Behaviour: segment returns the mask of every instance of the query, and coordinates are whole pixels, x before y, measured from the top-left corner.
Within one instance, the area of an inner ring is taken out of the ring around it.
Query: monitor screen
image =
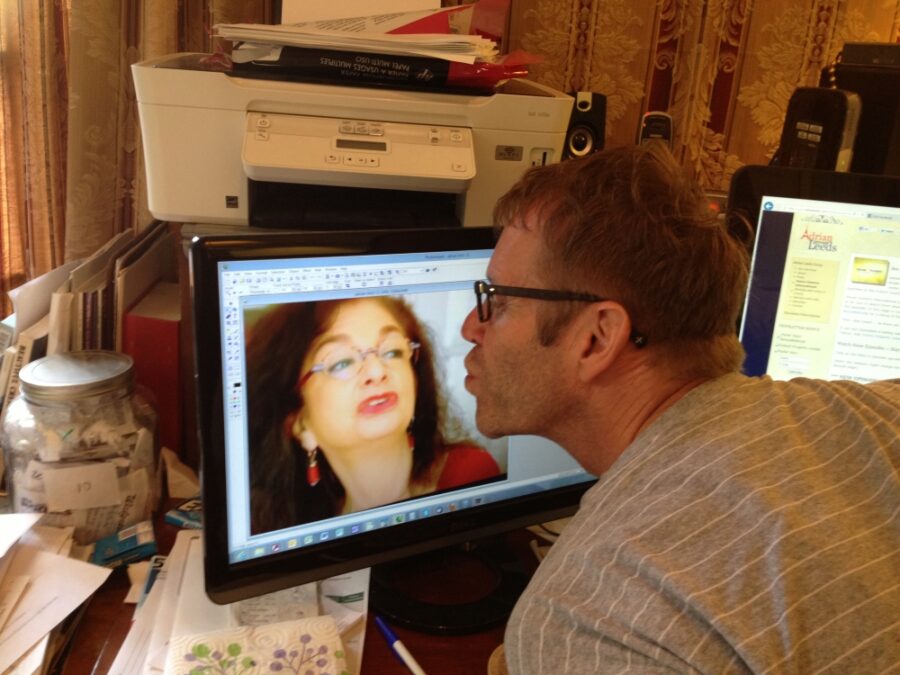
[[[749,375],[767,374],[776,379],[799,377],[868,381],[900,377],[900,179],[879,176],[764,167],[746,167],[733,183],[731,200],[753,216],[756,234],[749,282],[741,324],[741,340],[747,353],[744,370]]]
[[[485,438],[475,426],[475,400],[464,388],[466,343],[460,336],[461,323],[474,305],[473,282],[484,278],[494,239],[489,227],[398,231],[263,233],[194,239],[190,248],[199,437],[201,446],[206,588],[212,600],[225,603],[571,514],[582,494],[595,481],[560,447],[538,437]],[[394,452],[406,442],[406,454]]]

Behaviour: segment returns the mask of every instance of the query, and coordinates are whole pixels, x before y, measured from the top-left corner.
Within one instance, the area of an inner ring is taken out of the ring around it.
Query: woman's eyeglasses
[[[538,289],[512,286],[495,285],[485,280],[474,281],[474,289],[476,300],[477,314],[480,322],[486,322],[490,320],[492,315],[492,297],[497,296],[510,296],[549,301],[566,301],[599,302],[607,299],[588,293],[557,290]],[[647,341],[646,337],[633,330],[629,338],[638,348],[646,345]]]
[[[304,374],[300,378],[298,383],[301,388],[315,373],[322,373],[339,380],[347,380],[351,379],[360,373],[365,359],[371,355],[376,355],[383,364],[388,367],[405,362],[415,362],[420,344],[409,339],[398,336],[387,338],[377,346],[363,351],[349,344],[338,344],[332,348],[324,359],[319,363],[315,364]]]

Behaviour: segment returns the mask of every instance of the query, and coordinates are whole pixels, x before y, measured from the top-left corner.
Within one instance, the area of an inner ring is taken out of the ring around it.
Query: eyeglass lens
[[[376,347],[365,350],[360,350],[350,345],[341,344],[334,347],[321,362],[321,370],[332,377],[344,380],[349,379],[359,373],[366,358],[371,354],[375,354],[384,365],[388,366],[411,359],[415,349],[418,345],[398,335],[394,337],[389,337]]]

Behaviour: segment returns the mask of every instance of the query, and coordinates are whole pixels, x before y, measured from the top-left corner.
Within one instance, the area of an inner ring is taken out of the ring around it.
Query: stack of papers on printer
[[[435,18],[441,18],[445,28],[451,11],[460,8],[448,8],[443,10],[384,15],[327,21],[320,21],[288,25],[246,24],[219,24],[214,27],[214,35],[242,45],[231,54],[235,61],[258,57],[258,50],[275,46],[287,46],[367,53],[420,56],[464,63],[493,60],[499,54],[494,41],[481,36],[461,33],[439,32],[441,25]]]
[[[291,46],[324,48],[357,52],[423,56],[467,63],[472,63],[478,60],[490,60],[497,55],[496,43],[477,35],[453,35],[431,34],[423,35],[359,34],[334,31],[308,30],[303,28],[304,24],[298,26],[245,24],[217,25],[217,36],[234,41]]]

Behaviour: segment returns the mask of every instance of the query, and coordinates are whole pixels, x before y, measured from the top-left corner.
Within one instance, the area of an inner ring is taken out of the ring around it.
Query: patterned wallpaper
[[[817,86],[821,69],[832,62],[846,41],[900,42],[900,0],[809,0],[791,3],[780,0],[533,0],[510,0],[509,49],[521,48],[543,57],[543,62],[531,68],[531,78],[564,91],[595,91],[607,95],[607,146],[634,142],[642,114],[648,110],[664,110],[673,116],[675,149],[685,164],[694,168],[706,188],[726,190],[733,171],[743,164],[767,163],[777,146],[789,98],[797,86]]]

